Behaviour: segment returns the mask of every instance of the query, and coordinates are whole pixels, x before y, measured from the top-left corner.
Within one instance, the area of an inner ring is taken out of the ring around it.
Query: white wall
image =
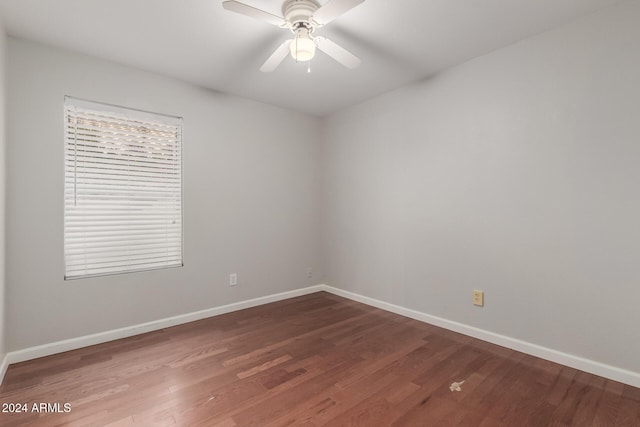
[[[328,117],[323,132],[323,245],[327,283],[360,294],[631,371],[640,373],[640,310],[636,307],[640,297],[640,54],[640,2],[629,2],[471,61],[421,83],[405,87]],[[472,289],[485,290],[485,308],[471,306]]]
[[[7,328],[6,313],[6,301],[5,294],[6,290],[5,281],[5,180],[6,170],[5,157],[6,143],[5,120],[5,95],[6,91],[5,78],[6,71],[5,53],[6,37],[1,21],[0,24],[0,383],[3,376],[2,366],[6,353],[6,344],[5,340]]]
[[[107,62],[10,38],[8,45],[8,153],[7,227],[8,347],[10,351],[146,322],[311,285],[306,273],[309,266],[319,271],[318,156],[319,119],[232,96],[229,96]],[[64,281],[63,238],[63,97],[67,95],[184,117],[184,268],[69,281]],[[238,287],[227,287],[229,272],[239,273]]]

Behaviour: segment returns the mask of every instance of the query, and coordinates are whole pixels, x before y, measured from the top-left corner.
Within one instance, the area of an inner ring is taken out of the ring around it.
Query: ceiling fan
[[[323,26],[364,1],[365,0],[330,0],[322,6],[315,0],[285,0],[282,6],[282,17],[270,13],[234,0],[227,0],[222,3],[223,7],[227,10],[242,14],[271,24],[282,28],[291,30],[294,34],[294,38],[283,42],[265,62],[260,69],[263,72],[273,72],[289,53],[298,62],[310,61],[314,56],[317,48],[347,68],[353,69],[359,66],[361,62],[359,58],[329,39],[319,36],[313,37],[314,30]]]

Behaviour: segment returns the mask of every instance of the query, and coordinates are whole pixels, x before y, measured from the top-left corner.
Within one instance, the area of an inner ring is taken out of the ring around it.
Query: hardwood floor
[[[640,389],[618,383],[321,292],[141,335],[9,366],[0,394],[1,404],[26,403],[30,412],[34,403],[49,403],[70,404],[70,413],[0,413],[0,426],[112,425],[167,426],[332,426],[349,425],[372,426],[640,426]],[[462,382],[459,392],[449,389],[453,382]]]

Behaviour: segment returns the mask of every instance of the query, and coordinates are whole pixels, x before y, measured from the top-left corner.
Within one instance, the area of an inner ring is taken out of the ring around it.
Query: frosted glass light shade
[[[303,36],[298,36],[291,42],[290,47],[291,56],[298,62],[303,62],[311,60],[315,54],[316,46],[313,40],[307,37]]]

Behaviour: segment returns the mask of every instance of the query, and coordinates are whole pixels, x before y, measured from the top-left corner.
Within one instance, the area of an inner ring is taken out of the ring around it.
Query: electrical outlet
[[[474,290],[473,293],[473,304],[476,306],[480,306],[481,308],[484,304],[484,291]]]
[[[233,273],[229,275],[229,286],[236,286],[238,283],[238,275],[237,273]]]
[[[308,268],[307,271],[307,278],[312,278],[313,276],[313,272],[312,268]]]

